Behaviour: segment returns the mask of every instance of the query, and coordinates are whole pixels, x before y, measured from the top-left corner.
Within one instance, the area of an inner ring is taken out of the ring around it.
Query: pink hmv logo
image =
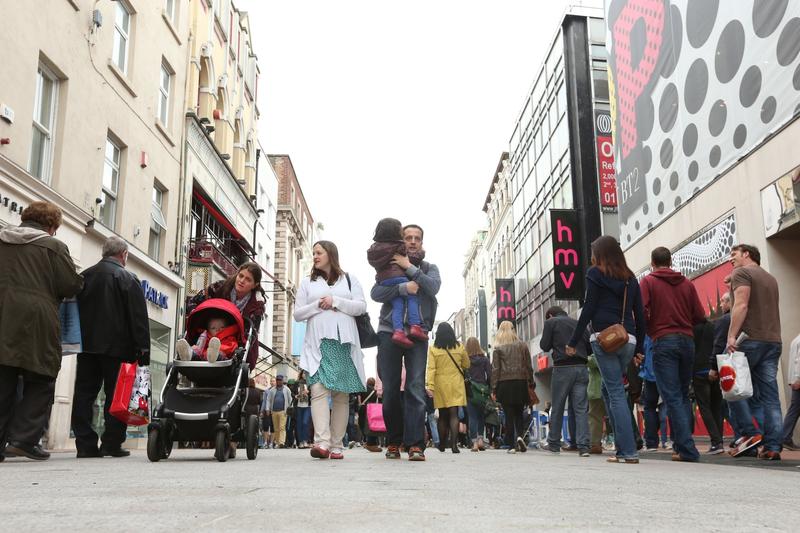
[[[580,242],[577,215],[576,210],[551,210],[551,219],[554,271],[556,290],[556,299],[580,299],[583,291],[580,252]]]
[[[513,322],[516,318],[514,279],[496,279],[496,298],[497,320],[498,326],[503,320],[508,320]]]

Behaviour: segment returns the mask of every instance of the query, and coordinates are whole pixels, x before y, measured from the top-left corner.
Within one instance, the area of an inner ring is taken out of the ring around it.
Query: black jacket
[[[566,346],[569,342],[578,323],[576,320],[566,315],[552,316],[545,321],[542,336],[540,342],[540,348],[545,351],[552,351],[553,366],[564,366],[585,365],[588,359],[589,347],[589,334],[586,328],[575,347],[576,351],[575,356],[567,356],[565,350]]]
[[[727,345],[728,330],[729,330],[731,315],[728,311],[714,322],[714,342],[712,352],[709,358],[709,367],[713,370],[718,370],[716,355],[724,353]]]
[[[149,322],[144,294],[138,278],[113,259],[106,258],[83,272],[84,288],[78,295],[78,299],[82,339],[82,349],[84,353],[102,354],[132,362],[142,357],[140,364],[149,364],[150,339]]]

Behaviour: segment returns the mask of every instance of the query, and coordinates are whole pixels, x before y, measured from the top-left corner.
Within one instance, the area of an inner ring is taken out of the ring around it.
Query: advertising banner
[[[514,322],[516,318],[515,297],[515,290],[514,279],[496,279],[496,298],[497,320],[497,325],[506,320]]]
[[[578,300],[582,299],[584,292],[582,263],[581,258],[581,242],[577,211],[564,209],[550,209],[555,283],[555,298],[561,300]]]
[[[617,204],[616,177],[614,167],[614,160],[612,130],[612,123],[610,114],[603,111],[595,112],[595,130],[598,174],[601,210],[608,212],[616,212]]]
[[[617,186],[622,246],[629,246],[800,112],[800,2],[784,0],[725,1],[715,0],[606,0],[607,46]]]

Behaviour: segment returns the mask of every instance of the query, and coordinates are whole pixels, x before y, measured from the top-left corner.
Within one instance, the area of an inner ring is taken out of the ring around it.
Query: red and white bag
[[[719,373],[719,382],[723,398],[727,401],[737,401],[747,399],[753,396],[753,390],[748,360],[743,352],[735,351],[737,352],[720,354],[716,355]]]
[[[123,362],[120,367],[113,398],[109,411],[111,415],[128,425],[139,426],[148,424],[149,420],[150,374],[148,366],[139,367],[136,363],[129,363]]]

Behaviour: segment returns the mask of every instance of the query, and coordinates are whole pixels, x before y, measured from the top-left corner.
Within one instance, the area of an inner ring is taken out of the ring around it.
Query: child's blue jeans
[[[404,330],[404,313],[407,301],[408,325],[421,325],[418,299],[416,295],[408,294],[406,297],[400,296],[391,299],[392,311],[393,330]],[[406,277],[399,276],[381,281],[380,285],[386,287],[395,286],[409,282]]]

